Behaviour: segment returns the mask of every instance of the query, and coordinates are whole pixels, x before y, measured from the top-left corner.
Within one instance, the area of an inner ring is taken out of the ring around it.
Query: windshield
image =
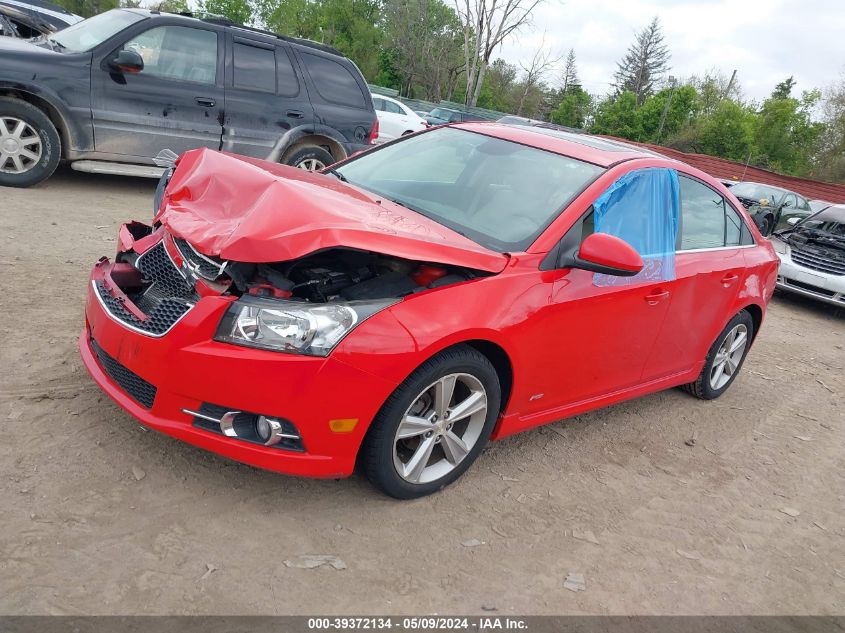
[[[568,157],[481,134],[453,128],[439,128],[363,154],[337,169],[349,182],[405,206],[462,234],[483,246],[499,252],[523,252],[584,187],[604,172],[603,168]]]
[[[737,197],[759,201],[765,199],[771,204],[780,198],[786,191],[767,185],[746,182],[733,185],[729,190]]]
[[[454,111],[440,108],[434,108],[429,114],[431,117],[445,120],[449,119],[450,115],[454,113]]]
[[[49,41],[59,45],[63,49],[72,52],[84,52],[92,49],[135,22],[145,19],[143,15],[123,10],[113,10],[92,17],[70,26],[50,36]]]

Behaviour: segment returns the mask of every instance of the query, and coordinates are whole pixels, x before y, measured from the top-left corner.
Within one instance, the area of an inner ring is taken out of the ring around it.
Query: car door
[[[314,112],[287,45],[280,45],[238,35],[231,37],[227,58],[231,60],[227,65],[226,96],[223,137],[223,150],[258,158],[267,158],[278,141],[288,130],[305,125],[312,125],[314,121]]]
[[[676,258],[676,277],[672,285],[672,302],[663,327],[644,366],[643,379],[648,380],[688,371],[704,360],[708,349],[732,315],[731,310],[746,281],[744,249],[754,244],[753,238],[740,213],[715,190],[703,182],[689,175],[679,174],[681,219]]]
[[[552,283],[550,305],[538,314],[534,331],[536,359],[534,373],[539,382],[538,394],[527,405],[525,414],[566,407],[636,387],[642,382],[642,370],[667,315],[672,297],[671,265],[674,254],[673,243],[671,255],[644,259],[646,266],[640,274],[632,277],[614,277],[567,267]],[[622,188],[614,203],[624,221],[621,225],[602,221],[598,231],[615,235],[636,246],[629,240],[643,224],[677,222],[677,192],[647,200],[631,185],[620,179],[596,200]],[[592,209],[567,232],[561,244],[578,244],[595,230],[595,213]],[[653,179],[655,190],[662,188],[673,178],[667,169],[641,169],[631,173],[646,181]],[[667,226],[669,240],[674,243],[677,225]]]
[[[214,30],[173,24],[161,24],[132,34],[121,46],[98,59],[92,66],[92,86],[91,101],[95,146],[97,152],[118,156],[133,157],[147,163],[165,148],[179,153],[198,147],[220,148],[221,125],[224,100],[221,53],[223,46],[222,34]],[[138,73],[115,73],[107,64],[122,49],[136,51],[144,61],[144,68]]]

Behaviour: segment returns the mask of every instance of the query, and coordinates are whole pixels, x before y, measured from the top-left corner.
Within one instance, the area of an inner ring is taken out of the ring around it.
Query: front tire
[[[716,339],[708,352],[704,366],[696,381],[682,386],[684,390],[700,399],[711,400],[719,397],[729,388],[739,372],[750,348],[754,333],[753,319],[747,310],[742,310],[733,317]]]
[[[400,499],[418,498],[438,491],[458,479],[477,458],[490,436],[499,413],[501,390],[497,374],[489,360],[471,346],[461,345],[440,353],[423,364],[394,391],[377,414],[364,440],[361,453],[363,470],[371,483],[390,496]]]
[[[310,171],[318,171],[334,163],[335,161],[331,154],[323,148],[316,146],[304,146],[292,152],[285,160],[285,164],[305,170]]]
[[[0,186],[19,187],[27,187],[37,184],[50,177],[58,166],[61,156],[61,144],[60,137],[56,128],[44,112],[29,103],[11,98],[0,98]]]

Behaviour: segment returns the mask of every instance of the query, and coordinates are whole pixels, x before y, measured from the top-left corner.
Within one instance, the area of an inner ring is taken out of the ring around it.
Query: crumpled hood
[[[381,197],[342,182],[335,177],[203,148],[189,151],[181,156],[165,193],[157,218],[172,233],[187,240],[203,254],[241,262],[271,262],[292,260],[323,249],[338,247],[354,248],[414,260],[449,264],[491,272],[500,272],[507,264],[508,256],[487,249],[438,223]]]

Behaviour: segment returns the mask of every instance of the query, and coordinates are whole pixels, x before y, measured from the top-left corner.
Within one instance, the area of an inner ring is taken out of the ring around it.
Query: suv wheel
[[[16,99],[0,98],[0,186],[29,187],[47,179],[55,170],[60,160],[61,151],[60,138],[55,126],[42,111],[28,103]]]
[[[361,450],[362,466],[369,480],[388,495],[401,499],[410,499],[430,494],[453,482],[467,470],[486,444],[498,416],[500,401],[500,386],[496,371],[486,357],[470,346],[460,346],[442,352],[422,365],[394,391],[373,421]]]
[[[309,171],[318,171],[336,162],[329,152],[320,147],[314,146],[304,146],[294,151],[285,161],[286,164],[292,166]]]

